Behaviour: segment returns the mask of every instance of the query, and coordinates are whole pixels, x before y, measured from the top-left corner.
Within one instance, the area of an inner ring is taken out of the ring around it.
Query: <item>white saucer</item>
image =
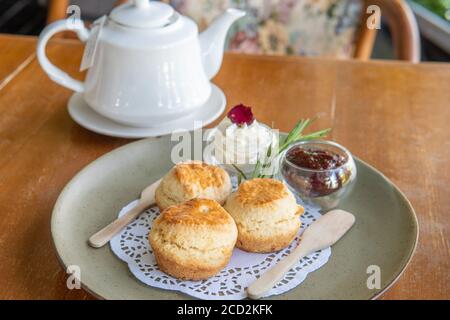
[[[96,133],[114,137],[127,138],[143,138],[160,136],[182,131],[190,131],[198,129],[209,124],[217,119],[223,112],[226,106],[226,98],[221,89],[212,84],[212,92],[210,97],[206,103],[201,107],[195,110],[189,115],[180,119],[158,126],[146,128],[139,128],[126,126],[115,122],[104,117],[94,111],[84,100],[81,93],[75,93],[70,99],[68,103],[68,111],[73,120],[81,126]]]

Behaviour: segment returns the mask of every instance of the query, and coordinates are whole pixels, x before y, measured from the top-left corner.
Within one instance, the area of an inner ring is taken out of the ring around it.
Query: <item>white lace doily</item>
[[[245,288],[269,268],[276,264],[291,252],[296,246],[300,235],[306,227],[320,216],[319,208],[305,207],[305,213],[301,216],[302,226],[299,234],[289,247],[275,253],[266,254],[248,253],[235,248],[229,264],[217,275],[207,280],[199,281],[183,281],[172,277],[160,271],[148,242],[148,234],[154,220],[159,214],[159,209],[155,207],[146,211],[137,219],[111,240],[110,244],[113,252],[122,260],[127,263],[131,272],[137,279],[150,286],[170,290],[176,290],[197,298],[204,299],[242,299],[246,298]],[[273,289],[268,292],[267,296],[281,294],[297,286],[305,280],[308,274],[323,266],[328,260],[331,254],[331,249],[327,248],[316,252],[300,260]],[[120,210],[119,216],[124,214],[137,204],[137,199]]]

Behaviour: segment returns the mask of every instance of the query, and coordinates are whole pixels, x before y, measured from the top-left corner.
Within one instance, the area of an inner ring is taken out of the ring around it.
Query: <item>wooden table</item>
[[[413,65],[405,63],[373,61],[369,63],[293,57],[284,58],[227,54],[221,71],[215,82],[227,93],[228,107],[241,102],[252,105],[259,119],[285,131],[289,130],[300,117],[322,116],[315,127],[333,126],[332,139],[347,146],[354,154],[378,168],[394,181],[408,196],[417,212],[420,223],[420,238],[416,254],[401,279],[384,295],[384,299],[450,299],[449,211],[450,201],[450,64],[429,64]],[[72,93],[50,81],[41,69],[35,57],[36,38],[2,35],[0,41],[0,299],[92,299],[83,289],[70,291],[66,287],[66,275],[59,264],[54,252],[50,232],[50,218],[53,205],[64,185],[83,167],[98,157],[130,141],[102,136],[83,129],[71,120],[66,109],[68,99]],[[68,40],[55,40],[50,46],[49,55],[56,64],[79,78],[84,76],[77,73],[82,51],[80,43]]]

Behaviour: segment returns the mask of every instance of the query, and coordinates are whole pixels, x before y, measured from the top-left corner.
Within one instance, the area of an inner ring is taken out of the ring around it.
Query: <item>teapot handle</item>
[[[59,20],[45,27],[41,34],[40,34],[37,46],[37,57],[40,64],[43,69],[53,81],[65,87],[78,92],[84,92],[84,84],[81,82],[71,77],[66,73],[58,68],[50,62],[45,53],[47,43],[53,35],[59,32],[68,30],[76,32],[80,40],[84,42],[89,38],[89,32],[82,21],[78,19],[75,21],[67,19],[68,20]]]

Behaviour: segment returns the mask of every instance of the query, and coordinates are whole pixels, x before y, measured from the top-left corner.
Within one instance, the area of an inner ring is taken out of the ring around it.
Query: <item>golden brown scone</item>
[[[237,239],[237,230],[234,220],[216,201],[207,199],[195,199],[167,208],[154,222],[149,235],[149,241],[160,269],[164,272],[176,278],[187,280],[197,280],[206,279],[218,273],[228,263]]]
[[[222,168],[196,161],[181,163],[172,168],[163,179],[156,191],[155,198],[157,204],[161,211],[172,205],[176,205],[195,198],[200,198],[211,199],[223,204],[231,192],[231,182],[228,173]]]
[[[237,191],[230,196],[226,203],[225,208],[231,215],[235,221],[238,229],[238,239],[236,245],[240,249],[251,252],[259,252],[261,253],[277,251],[286,247],[292,242],[298,232],[301,225],[299,217],[305,209],[297,204],[294,196],[282,182],[272,179],[254,179],[245,182],[240,185]]]

